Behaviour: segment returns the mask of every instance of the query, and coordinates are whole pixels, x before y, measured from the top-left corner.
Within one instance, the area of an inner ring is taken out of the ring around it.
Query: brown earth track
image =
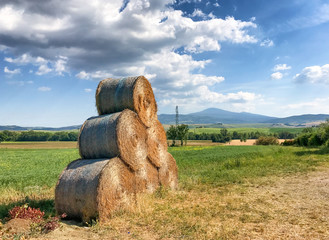
[[[73,148],[78,148],[77,142],[75,141],[67,141],[69,142],[61,141],[50,141],[48,142],[12,142],[8,143],[4,142],[0,143],[0,148],[17,149],[61,149],[66,148],[64,149]]]

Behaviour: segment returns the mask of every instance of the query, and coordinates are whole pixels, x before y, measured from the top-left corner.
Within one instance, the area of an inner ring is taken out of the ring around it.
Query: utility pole
[[[176,106],[176,128],[179,124],[179,119],[178,106]]]

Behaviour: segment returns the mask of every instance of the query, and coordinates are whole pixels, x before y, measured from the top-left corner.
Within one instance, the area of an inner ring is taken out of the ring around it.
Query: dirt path
[[[247,193],[243,194],[243,198],[241,202],[250,206],[250,213],[244,213],[240,216],[240,220],[245,223],[241,225],[241,230],[238,235],[238,239],[329,239],[329,169],[324,169],[321,171],[312,172],[306,175],[302,175],[283,178],[275,178],[273,183],[265,186],[257,185],[251,185],[248,189]],[[258,214],[264,216],[264,222],[260,221],[253,217]]]

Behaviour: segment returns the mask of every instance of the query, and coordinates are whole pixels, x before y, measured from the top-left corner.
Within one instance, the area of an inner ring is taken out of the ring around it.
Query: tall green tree
[[[181,145],[182,147],[184,143],[184,139],[186,141],[189,129],[188,125],[182,124],[180,125],[179,125],[175,128],[177,128],[177,136],[180,141],[181,141]]]
[[[176,126],[171,125],[167,131],[167,138],[173,141],[172,144],[172,146],[174,146],[176,142],[175,142],[177,138],[178,134],[177,136],[177,130]]]

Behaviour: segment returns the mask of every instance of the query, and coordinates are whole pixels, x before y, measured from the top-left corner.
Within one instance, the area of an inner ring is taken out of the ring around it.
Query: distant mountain
[[[230,124],[257,123],[270,123],[274,124],[297,125],[301,125],[305,124],[310,123],[322,122],[329,118],[329,114],[308,114],[296,116],[292,116],[284,118],[278,118],[244,112],[236,113],[238,112],[232,112],[216,108],[209,108],[202,111],[194,113],[188,114],[179,114],[179,123],[184,124],[213,124],[217,123]],[[32,130],[55,131],[64,131],[75,130],[80,129],[81,125],[77,125],[64,127],[55,128],[47,127],[22,127],[14,125],[9,125],[7,126],[0,126],[0,131],[4,130],[21,131]],[[158,117],[159,121],[163,124],[175,124],[175,114],[159,114]]]
[[[305,115],[292,116],[284,118],[278,118],[266,121],[264,121],[264,123],[268,123],[283,124],[289,125],[303,124],[315,122],[319,122],[326,121],[328,118],[329,120],[329,115],[327,114],[303,114]]]
[[[261,123],[267,121],[271,121],[277,118],[262,115],[243,112],[238,113],[236,112],[232,112],[216,108],[209,108],[200,112],[188,114],[179,114],[179,122],[185,124],[209,124],[218,123],[231,124],[252,123]],[[164,124],[175,124],[175,114],[160,114],[158,117],[159,121]]]
[[[64,127],[55,128],[47,127],[22,127],[14,125],[8,125],[4,126],[0,126],[0,131],[4,130],[19,131],[35,130],[48,131],[66,131],[80,129],[81,125],[76,125]]]

